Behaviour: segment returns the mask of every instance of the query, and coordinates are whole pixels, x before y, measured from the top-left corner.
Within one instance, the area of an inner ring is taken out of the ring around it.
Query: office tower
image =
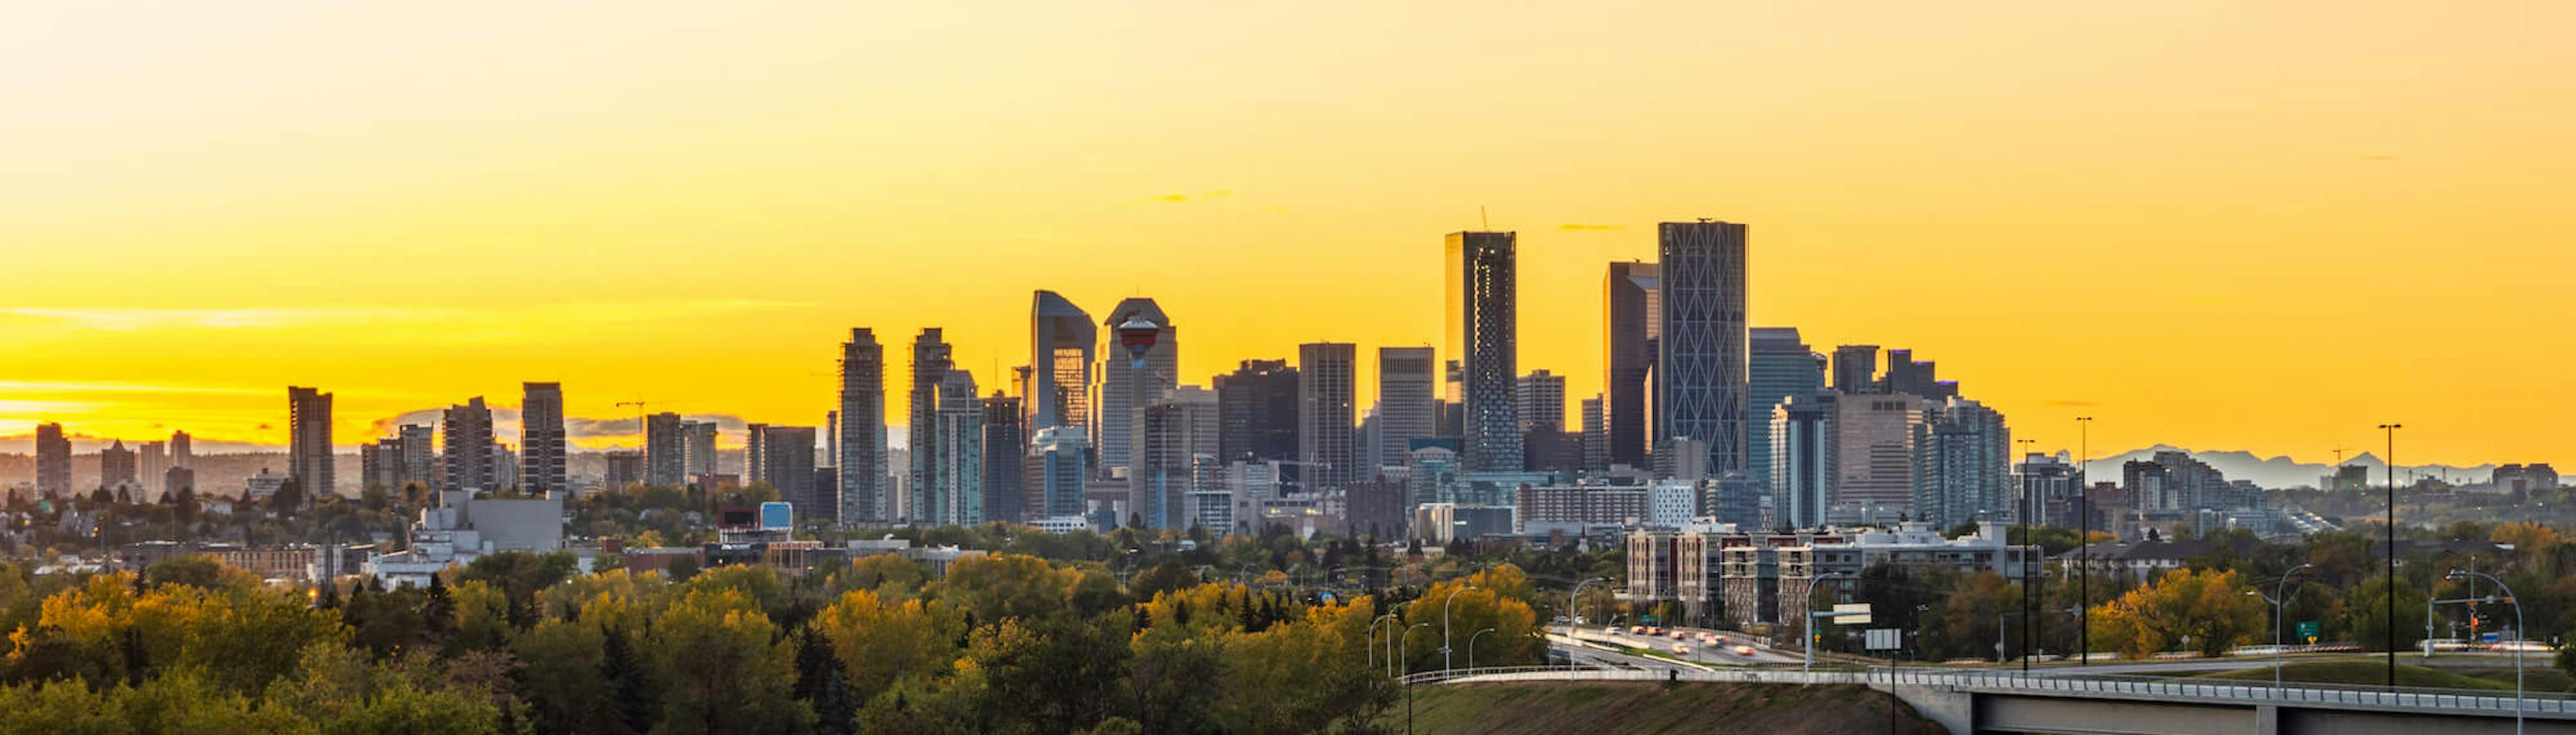
[[[1837,470],[1834,505],[1860,512],[1909,512],[1912,506],[1913,494],[1914,447],[1919,429],[1934,405],[1918,397],[1896,394],[1845,397],[1836,402]]]
[[[1815,528],[1824,524],[1825,510],[1832,503],[1838,476],[1837,425],[1839,395],[1821,393],[1789,396],[1776,405],[1771,423],[1771,493],[1775,527],[1795,529]]]
[[[942,525],[977,525],[984,521],[984,501],[982,453],[984,435],[981,423],[984,409],[969,371],[951,368],[936,386],[934,417],[930,425],[932,442],[929,473],[915,491],[914,521]]]
[[[1412,440],[1439,435],[1436,394],[1438,386],[1437,363],[1433,348],[1426,347],[1381,347],[1378,351],[1379,365],[1378,374],[1377,425],[1378,467],[1363,467],[1354,477],[1362,478],[1384,466],[1401,466],[1406,462]]]
[[[441,423],[445,476],[442,490],[501,490],[492,416],[482,397],[477,396],[445,410]]]
[[[869,328],[852,328],[850,339],[841,346],[837,457],[839,516],[844,523],[887,521],[884,477],[887,471],[883,349]]]
[[[290,386],[290,438],[288,475],[297,479],[305,498],[316,498],[336,492],[332,431],[332,394],[322,392],[315,388]]]
[[[568,451],[562,392],[558,382],[527,382],[523,384],[521,462],[521,485],[530,494],[563,492],[568,490]]]
[[[1355,445],[1354,432],[1356,346],[1352,343],[1318,342],[1299,345],[1299,408],[1298,413],[1299,459],[1305,466],[1311,489],[1339,488],[1360,474],[1352,450]]]
[[[746,429],[746,441],[745,468],[743,474],[743,483],[762,482],[768,480],[765,470],[766,457],[765,448],[767,423],[748,423]]]
[[[647,484],[674,487],[684,486],[687,463],[687,452],[684,420],[674,412],[663,412],[646,417]],[[772,477],[773,485],[777,484],[778,478]]]
[[[40,497],[57,498],[68,496],[71,492],[71,447],[60,423],[38,424],[36,436],[37,489]]]
[[[1258,360],[1244,360],[1234,372],[1216,375],[1212,381],[1219,398],[1222,426],[1219,457],[1227,462],[1294,459],[1300,451],[1299,429],[1300,371],[1283,360]]]
[[[1023,494],[1023,463],[1029,439],[1022,423],[1026,416],[1022,397],[1005,396],[999,389],[982,400],[982,422],[983,512],[986,520],[1020,523],[1025,521],[1026,501]]]
[[[612,490],[620,490],[643,482],[646,474],[646,464],[644,452],[636,450],[612,450],[605,454],[605,488]],[[754,429],[756,437],[761,429]],[[758,428],[766,425],[753,425]]]
[[[136,446],[138,465],[137,479],[139,483],[151,488],[159,487],[169,466],[163,442],[139,442]],[[168,488],[160,488],[161,492],[168,493]]]
[[[1913,360],[1911,350],[1888,350],[1887,356],[1888,362],[1887,371],[1880,385],[1883,392],[1913,395],[1939,402],[1958,395],[1957,382],[1938,380],[1935,362]]]
[[[1445,245],[1446,297],[1446,334],[1450,355],[1460,363],[1459,399],[1462,404],[1462,440],[1465,468],[1471,471],[1518,471],[1523,468],[1522,437],[1513,399],[1517,368],[1515,232],[1459,232],[1448,235]]]
[[[1744,224],[1704,221],[1659,225],[1662,325],[1658,341],[1661,355],[1656,373],[1658,441],[1677,436],[1706,442],[1711,477],[1744,470],[1747,375],[1746,274],[1747,240]]]
[[[1581,418],[1582,422],[1580,443],[1583,453],[1583,469],[1588,472],[1606,472],[1610,464],[1610,456],[1604,395],[1597,394],[1581,402]]]
[[[1796,328],[1752,328],[1749,335],[1746,440],[1747,452],[1744,476],[1766,494],[1773,476],[1770,467],[1770,432],[1774,410],[1780,402],[1791,396],[1813,396],[1826,390],[1818,356],[1802,340]]]
[[[136,452],[125,447],[121,440],[115,440],[110,447],[101,449],[101,476],[100,487],[104,489],[112,489],[126,483],[139,483],[139,472]]]
[[[818,431],[812,426],[789,426],[761,425],[760,445],[763,454],[761,462],[766,478],[782,500],[789,503],[798,518],[831,518],[832,514],[825,504],[830,501],[814,485],[816,473],[815,460]]]
[[[1538,429],[1549,429],[1562,432],[1565,424],[1565,404],[1566,396],[1564,376],[1542,369],[1522,376],[1518,379],[1514,391],[1516,416],[1521,430],[1525,433]]]
[[[1129,465],[1135,407],[1153,400],[1177,384],[1177,353],[1176,330],[1168,317],[1151,298],[1136,297],[1119,302],[1104,322],[1114,333],[1119,325],[1140,318],[1160,327],[1140,364],[1123,348],[1112,348],[1102,370],[1098,441],[1100,470],[1111,476]]]
[[[718,425],[713,422],[684,421],[681,425],[684,482],[715,474],[717,457]],[[821,517],[832,517],[828,513]]]
[[[1833,390],[1846,395],[1868,394],[1884,392],[1875,378],[1879,347],[1875,345],[1842,345],[1835,348],[1832,356]]]
[[[186,431],[174,431],[169,442],[170,446],[172,466],[193,469],[195,465],[192,447],[192,437]]]
[[[1214,392],[1195,386],[1185,385],[1172,388],[1136,412],[1134,465],[1128,477],[1130,511],[1145,528],[1186,528],[1191,521],[1187,500],[1191,492],[1214,480],[1204,472],[1215,465],[1215,451],[1221,440],[1221,408]],[[1347,453],[1350,436],[1346,401],[1341,445]],[[1303,365],[1300,376],[1313,373],[1312,365]],[[1345,343],[1343,361],[1352,359]]]
[[[1098,333],[1088,314],[1053,291],[1039,290],[1033,296],[1031,370],[1022,396],[1027,415],[1024,425],[1030,431],[1056,426],[1089,426],[1093,419],[1091,396]]]
[[[1041,498],[1043,510],[1041,517],[1056,518],[1082,516],[1085,508],[1084,487],[1090,476],[1086,461],[1089,448],[1086,437],[1087,429],[1079,426],[1056,426],[1039,429],[1031,444],[1030,458],[1037,466],[1037,481],[1029,492]]]
[[[1634,467],[1646,467],[1652,434],[1653,378],[1659,355],[1658,339],[1662,325],[1659,264],[1639,262],[1611,262],[1604,284],[1605,350],[1605,417],[1609,462]]]
[[[941,328],[923,328],[912,347],[911,381],[908,393],[907,446],[909,450],[906,495],[904,501],[905,521],[926,522],[933,520],[921,503],[924,494],[934,488],[938,462],[937,443],[941,385],[953,368],[950,345],[945,342]]]
[[[2025,516],[2014,509],[2010,463],[2011,438],[2002,414],[1971,400],[1952,398],[1928,413],[1926,421],[1917,427],[1913,504],[1913,517],[1939,528],[1977,521],[2018,522]]]

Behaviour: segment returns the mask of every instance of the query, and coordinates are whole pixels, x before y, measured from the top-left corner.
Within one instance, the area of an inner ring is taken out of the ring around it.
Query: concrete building
[[[1519,421],[1519,427],[1525,434],[1534,430],[1551,429],[1561,432],[1565,429],[1566,406],[1566,393],[1564,376],[1542,369],[1518,377],[1514,390],[1515,414]]]
[[[951,346],[945,342],[942,328],[931,327],[922,329],[913,344],[910,371],[907,432],[908,457],[907,478],[903,496],[898,502],[903,520],[915,523],[930,523],[934,516],[924,505],[925,495],[938,485],[935,480],[941,462],[937,449],[937,426],[942,384],[952,369]]]
[[[523,384],[522,421],[521,464],[520,479],[522,488],[531,494],[546,494],[569,491],[567,432],[561,388],[559,382],[528,382]]]
[[[969,371],[951,368],[938,384],[927,475],[916,493],[913,520],[936,525],[978,525],[984,521],[983,454],[983,408],[974,379]]]
[[[1847,395],[1871,394],[1884,392],[1876,378],[1879,346],[1875,345],[1841,345],[1834,350],[1831,365],[1833,376],[1832,391]]]
[[[1511,506],[1462,505],[1451,503],[1429,503],[1415,508],[1411,529],[1413,536],[1427,543],[1445,544],[1460,540],[1471,540],[1494,536],[1512,535],[1515,531],[1514,510]]]
[[[169,441],[172,466],[192,469],[196,467],[192,447],[192,436],[184,431],[174,431]]]
[[[1301,448],[1298,432],[1300,371],[1283,360],[1244,360],[1234,372],[1214,376],[1213,383],[1219,399],[1222,424],[1219,457],[1227,462],[1296,459]]]
[[[2005,544],[2005,524],[1987,524],[1976,534],[1956,539],[1944,538],[1927,524],[1905,523],[1890,531],[1874,528],[1829,528],[1788,534],[1742,530],[1731,524],[1692,524],[1679,531],[1641,530],[1628,534],[1629,600],[1641,602],[1678,601],[1692,624],[1739,628],[1772,624],[1775,638],[1799,639],[1811,590],[1821,576],[1842,575],[1825,583],[1847,592],[1855,588],[1861,571],[1882,564],[1905,569],[1943,569],[1963,573],[1989,572],[2016,582],[2024,572],[2035,573],[2041,561],[2035,553],[2025,562],[2023,548]]]
[[[499,455],[494,439],[493,418],[482,397],[478,396],[444,410],[441,424],[444,477],[440,490],[500,490]]]
[[[685,435],[685,422],[679,414],[671,412],[651,414],[645,421],[647,468],[646,484],[675,487],[684,486],[687,467],[687,441]]]
[[[1029,438],[1022,423],[1027,417],[1022,398],[1004,395],[996,390],[982,400],[982,450],[984,513],[986,520],[1020,523],[1034,516],[1028,512],[1030,503],[1024,490],[1025,471],[1024,464]]]
[[[255,502],[265,501],[282,490],[290,475],[273,472],[268,468],[262,467],[260,471],[245,480],[244,493],[249,499]]]
[[[1826,522],[1834,522],[1835,513],[1859,514],[1865,518],[1873,514],[1904,514],[1912,509],[1914,488],[1915,439],[1933,405],[1921,398],[1902,394],[1886,394],[1863,397],[1845,397],[1835,402],[1836,449],[1834,494]]]
[[[844,523],[885,521],[887,458],[884,386],[884,351],[869,328],[852,328],[850,339],[842,344],[838,366],[840,382],[836,454],[838,518]]]
[[[1154,300],[1137,296],[1117,303],[1103,323],[1111,329],[1113,340],[1117,326],[1139,317],[1160,327],[1154,342],[1145,352],[1141,363],[1130,358],[1124,348],[1110,347],[1101,372],[1097,440],[1099,469],[1106,477],[1123,478],[1131,464],[1135,409],[1158,398],[1178,383],[1178,348],[1176,327]]]
[[[164,444],[157,442],[139,442],[136,447],[138,463],[137,479],[153,492],[153,497],[157,498],[175,490],[164,486],[165,477],[169,466]]]
[[[1706,442],[1709,476],[1745,470],[1747,404],[1746,227],[1740,223],[1705,221],[1660,224],[1659,228],[1661,307],[1660,355],[1656,373],[1658,441],[1682,436]]]
[[[1581,427],[1580,444],[1583,454],[1582,470],[1588,473],[1606,472],[1611,465],[1607,431],[1607,420],[1604,397],[1597,394],[1593,397],[1584,399],[1581,403]]]
[[[297,478],[298,485],[308,499],[337,492],[332,430],[332,395],[315,388],[289,386],[290,432],[288,475]]]
[[[1031,442],[1030,461],[1036,465],[1036,482],[1027,491],[1041,499],[1043,511],[1036,516],[1042,518],[1079,517],[1084,513],[1084,486],[1091,474],[1085,460],[1089,452],[1086,428],[1079,426],[1056,426],[1039,429]]]
[[[1608,464],[1624,464],[1635,467],[1646,467],[1652,438],[1653,381],[1660,351],[1659,339],[1662,322],[1660,273],[1658,263],[1612,262],[1604,284],[1605,348],[1604,419]]]
[[[621,490],[631,486],[643,483],[646,475],[646,460],[643,452],[636,450],[613,450],[605,453],[604,487],[611,490]]]
[[[717,474],[719,427],[715,422],[683,421],[681,427],[684,482],[692,482],[699,478]]]
[[[2083,485],[2082,477],[2076,468],[2061,457],[2032,452],[2013,468],[2012,482],[2016,490],[2016,508],[2037,507],[2037,523],[2065,528],[2079,527],[2081,506],[2078,491]]]
[[[139,483],[139,464],[136,452],[125,447],[121,440],[114,440],[111,446],[101,449],[101,483],[99,487],[112,489],[120,485]]]
[[[814,488],[816,444],[819,437],[814,427],[763,425],[760,445],[763,453],[762,463],[767,480],[783,500],[789,503],[798,517],[831,518],[838,502]]]
[[[1755,481],[1767,495],[1772,475],[1770,464],[1771,447],[1770,426],[1776,407],[1790,396],[1814,396],[1824,391],[1824,358],[1803,342],[1797,328],[1752,328],[1749,333],[1745,475]]]
[[[2010,470],[2011,434],[2001,413],[1970,400],[1954,397],[1927,413],[1927,420],[1916,427],[1913,508],[1913,517],[1941,529],[1968,522],[2020,522],[2030,520],[2017,504]]]
[[[1880,383],[1883,392],[1918,396],[1936,402],[1958,396],[1958,385],[1953,381],[1942,381],[1937,379],[1935,362],[1914,360],[1910,349],[1888,350],[1888,369]]]
[[[470,491],[449,490],[438,493],[438,506],[423,509],[411,528],[407,551],[375,556],[365,561],[360,570],[392,588],[428,586],[430,576],[449,566],[468,564],[483,555],[509,551],[548,553],[564,548],[562,496],[527,499],[478,498]]]
[[[1446,295],[1446,334],[1449,355],[1460,363],[1459,397],[1462,408],[1462,458],[1467,469],[1477,471],[1517,471],[1523,468],[1520,424],[1513,395],[1518,374],[1517,353],[1516,234],[1511,232],[1459,232],[1448,235],[1445,243]]]
[[[1777,527],[1812,528],[1823,525],[1827,507],[1832,504],[1839,475],[1838,430],[1838,402],[1844,398],[1840,393],[1821,393],[1804,396],[1791,396],[1775,407],[1770,431],[1772,480],[1768,483]]]
[[[1192,524],[1191,492],[1214,492],[1222,486],[1222,465],[1214,458],[1221,439],[1219,401],[1213,392],[1196,386],[1184,385],[1173,388],[1138,411],[1133,436],[1138,440],[1130,459],[1135,462],[1126,479],[1129,488],[1127,506],[1132,517],[1148,529],[1185,528]]]
[[[1354,432],[1356,347],[1353,343],[1319,342],[1299,345],[1299,460],[1304,463],[1311,490],[1339,489],[1356,477],[1366,477],[1353,453],[1356,443]]]
[[[1519,486],[1514,504],[1517,533],[1533,536],[1560,533],[1570,536],[1586,536],[1596,528],[1613,529],[1643,525],[1650,517],[1652,492],[1646,487],[1626,487],[1590,485]]]
[[[1355,477],[1380,468],[1405,465],[1412,440],[1438,435],[1437,396],[1439,376],[1433,347],[1381,347],[1378,351],[1378,392],[1376,404],[1376,454]]]
[[[36,490],[41,498],[66,498],[72,493],[71,446],[60,423],[44,423],[37,426],[35,443],[36,465]]]

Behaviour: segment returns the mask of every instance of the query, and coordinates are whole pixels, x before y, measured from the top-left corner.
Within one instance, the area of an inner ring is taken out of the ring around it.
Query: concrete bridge
[[[1421,672],[1404,679],[1409,684],[1539,681],[1655,681],[1865,685],[1894,695],[1955,733],[2049,733],[2123,735],[2284,735],[2320,733],[2480,735],[2486,733],[2576,733],[2576,702],[2557,694],[2517,697],[2493,691],[2299,684],[2276,687],[2261,683],[2130,676],[2031,675],[2014,672],[1968,672],[1937,669],[1877,668],[1866,671],[1812,672],[1778,669],[1664,670],[1614,670],[1556,667]]]

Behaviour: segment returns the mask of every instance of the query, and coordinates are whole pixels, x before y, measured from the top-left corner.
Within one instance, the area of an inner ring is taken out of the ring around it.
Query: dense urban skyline
[[[577,446],[603,444],[582,422],[634,417],[616,401],[664,401],[651,409],[811,427],[836,406],[835,346],[859,326],[894,342],[935,325],[986,387],[1027,361],[1029,294],[1049,288],[1090,313],[1145,295],[1189,328],[1177,378],[1200,386],[1246,359],[1292,359],[1304,342],[1442,346],[1441,234],[1478,228],[1518,232],[1519,369],[1567,375],[1569,403],[1602,391],[1604,264],[1655,258],[1655,223],[1712,217],[1751,226],[1749,327],[1795,327],[1817,351],[1852,342],[1918,349],[2044,448],[2073,447],[2076,415],[2094,415],[2094,448],[2170,443],[2326,460],[2335,448],[2377,449],[2376,424],[2402,421],[2401,462],[2575,461],[2558,424],[2576,400],[2550,391],[2575,329],[2561,296],[2576,255],[2551,239],[2575,158],[2576,101],[2534,81],[2576,62],[2545,34],[2576,21],[2569,8],[2229,7],[2181,4],[2142,8],[1661,9],[1654,27],[1576,10],[1391,9],[1380,15],[1190,7],[1121,15],[1038,7],[1010,13],[870,8],[853,18],[739,16],[721,21],[732,43],[672,46],[707,20],[671,7],[629,6],[606,28],[570,12],[508,27],[378,10],[170,9],[153,24],[78,6],[14,9],[0,89],[27,103],[0,125],[9,271],[0,330],[0,436],[27,436],[40,421],[133,443],[185,428],[202,440],[287,445],[283,385],[333,392],[341,452],[392,433],[378,422],[483,396],[499,410],[529,381],[560,381]],[[1500,45],[1522,52],[1483,70],[1454,63]],[[1375,359],[1359,359],[1355,395],[1375,396]],[[1186,20],[1191,34],[1132,28]],[[907,390],[899,363],[883,390]]]

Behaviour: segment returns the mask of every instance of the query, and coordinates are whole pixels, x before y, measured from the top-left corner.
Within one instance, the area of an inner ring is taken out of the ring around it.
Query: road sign
[[[1859,613],[1869,613],[1872,607],[1867,603],[1841,603],[1834,606],[1832,611],[1838,614]]]
[[[1658,617],[1654,615],[1640,615],[1640,621],[1645,624],[1652,625],[1659,623],[1660,621]]]
[[[2317,621],[2300,621],[2295,624],[2296,637],[2300,639],[2312,642],[2321,636],[2321,624]]]
[[[1902,648],[1902,630],[1895,628],[1873,628],[1865,631],[1865,646],[1866,650],[1881,651],[1897,650]]]
[[[2486,632],[2481,637],[2481,642],[2491,644],[2499,643],[2501,639],[2500,633],[2492,632]]]

